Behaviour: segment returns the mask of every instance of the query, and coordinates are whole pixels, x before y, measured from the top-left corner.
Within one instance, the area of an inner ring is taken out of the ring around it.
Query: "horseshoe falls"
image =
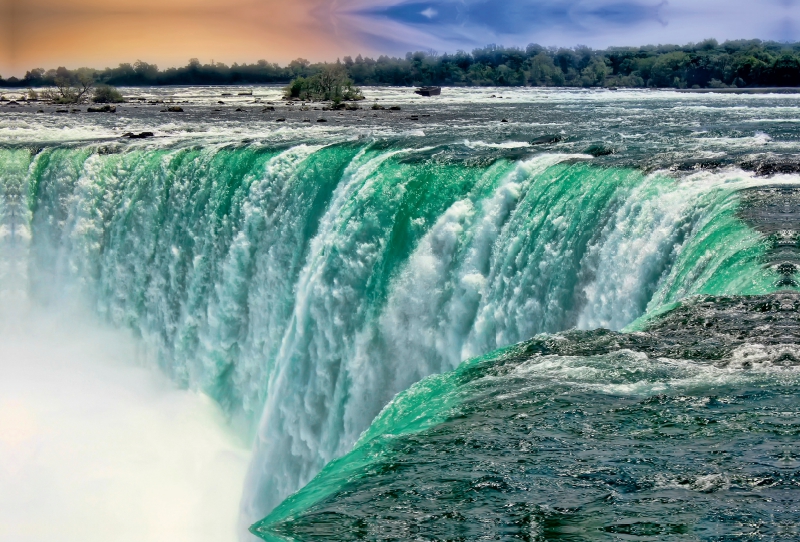
[[[97,367],[117,341],[144,372],[169,381],[165,394],[202,418],[219,445],[193,433],[183,440],[238,457],[213,472],[228,480],[230,539],[257,535],[268,540],[501,539],[603,539],[684,534],[706,540],[789,533],[797,526],[792,478],[794,420],[779,417],[800,407],[796,398],[797,223],[800,211],[797,96],[682,95],[671,92],[516,90],[499,106],[478,90],[455,89],[437,103],[393,89],[367,89],[382,100],[401,104],[403,113],[331,112],[326,126],[302,123],[304,113],[284,105],[289,122],[279,125],[255,110],[211,121],[214,88],[181,90],[191,105],[183,118],[165,116],[141,106],[124,106],[117,115],[37,115],[22,108],[0,112],[2,331],[12,337],[23,321],[50,331],[35,341],[52,341],[53,351],[84,336],[104,341]],[[118,137],[129,129],[152,129],[157,137],[137,141]],[[153,435],[176,447],[166,419]],[[280,89],[258,86],[253,92],[269,97]],[[112,388],[123,394],[125,379],[116,377]],[[129,89],[156,95],[160,89]]]

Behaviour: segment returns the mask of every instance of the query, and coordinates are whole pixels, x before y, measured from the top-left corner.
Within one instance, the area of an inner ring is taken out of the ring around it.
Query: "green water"
[[[26,289],[43,304],[79,299],[113,324],[132,330],[176,383],[206,392],[224,406],[233,424],[254,441],[254,456],[244,498],[245,514],[257,519],[312,479],[327,464],[353,449],[350,455],[327,466],[354,473],[372,456],[383,435],[423,430],[440,422],[457,395],[450,392],[474,358],[545,332],[602,327],[621,329],[646,313],[695,294],[762,294],[778,290],[779,275],[765,261],[770,242],[737,217],[741,190],[766,182],[732,170],[681,177],[618,167],[599,167],[583,156],[544,154],[524,159],[464,156],[445,147],[423,147],[383,141],[287,145],[229,144],[174,147],[134,147],[112,152],[98,144],[0,149],[5,232],[23,249]],[[288,515],[327,492],[312,487],[274,512]],[[396,395],[424,377],[441,373],[393,401],[371,427],[370,422]]]

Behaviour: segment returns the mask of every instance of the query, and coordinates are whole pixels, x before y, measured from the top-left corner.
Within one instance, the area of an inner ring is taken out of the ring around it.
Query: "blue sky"
[[[428,48],[442,52],[458,49],[469,49],[489,43],[523,46],[533,42],[543,45],[571,46],[581,44],[597,47],[693,42],[712,37],[722,41],[726,39],[755,38],[785,41],[800,41],[800,0],[503,0],[447,0],[392,2],[347,0],[337,3],[337,15],[371,47],[392,52]]]

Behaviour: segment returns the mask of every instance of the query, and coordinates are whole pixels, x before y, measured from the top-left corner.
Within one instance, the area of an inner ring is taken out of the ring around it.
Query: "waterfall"
[[[589,155],[545,154],[525,159],[472,160],[407,143],[361,142],[271,148],[253,144],[163,148],[143,145],[112,154],[95,145],[1,150],[3,235],[24,238],[23,264],[30,295],[45,304],[76,296],[111,324],[132,330],[171,378],[183,386],[204,391],[221,404],[235,426],[255,443],[242,505],[243,525],[260,518],[307,482],[331,460],[345,454],[393,396],[428,375],[451,370],[463,360],[544,333],[579,327],[620,329],[646,312],[696,293],[767,293],[775,290],[776,272],[762,264],[764,237],[737,218],[739,189],[768,182],[733,169],[674,178],[666,173],[594,166]]]

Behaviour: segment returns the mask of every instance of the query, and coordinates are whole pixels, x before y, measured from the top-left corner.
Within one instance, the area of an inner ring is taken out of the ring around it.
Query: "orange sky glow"
[[[3,23],[0,28],[0,76],[19,76],[31,68],[75,67],[84,66],[101,68],[139,59],[165,67],[183,65],[193,56],[204,62],[252,62],[262,59],[283,64],[299,56],[313,60],[333,60],[339,56],[362,51],[338,28],[337,19],[331,10],[332,3],[318,0],[247,0],[222,3],[216,0],[68,0],[68,4],[54,0],[0,0]]]

